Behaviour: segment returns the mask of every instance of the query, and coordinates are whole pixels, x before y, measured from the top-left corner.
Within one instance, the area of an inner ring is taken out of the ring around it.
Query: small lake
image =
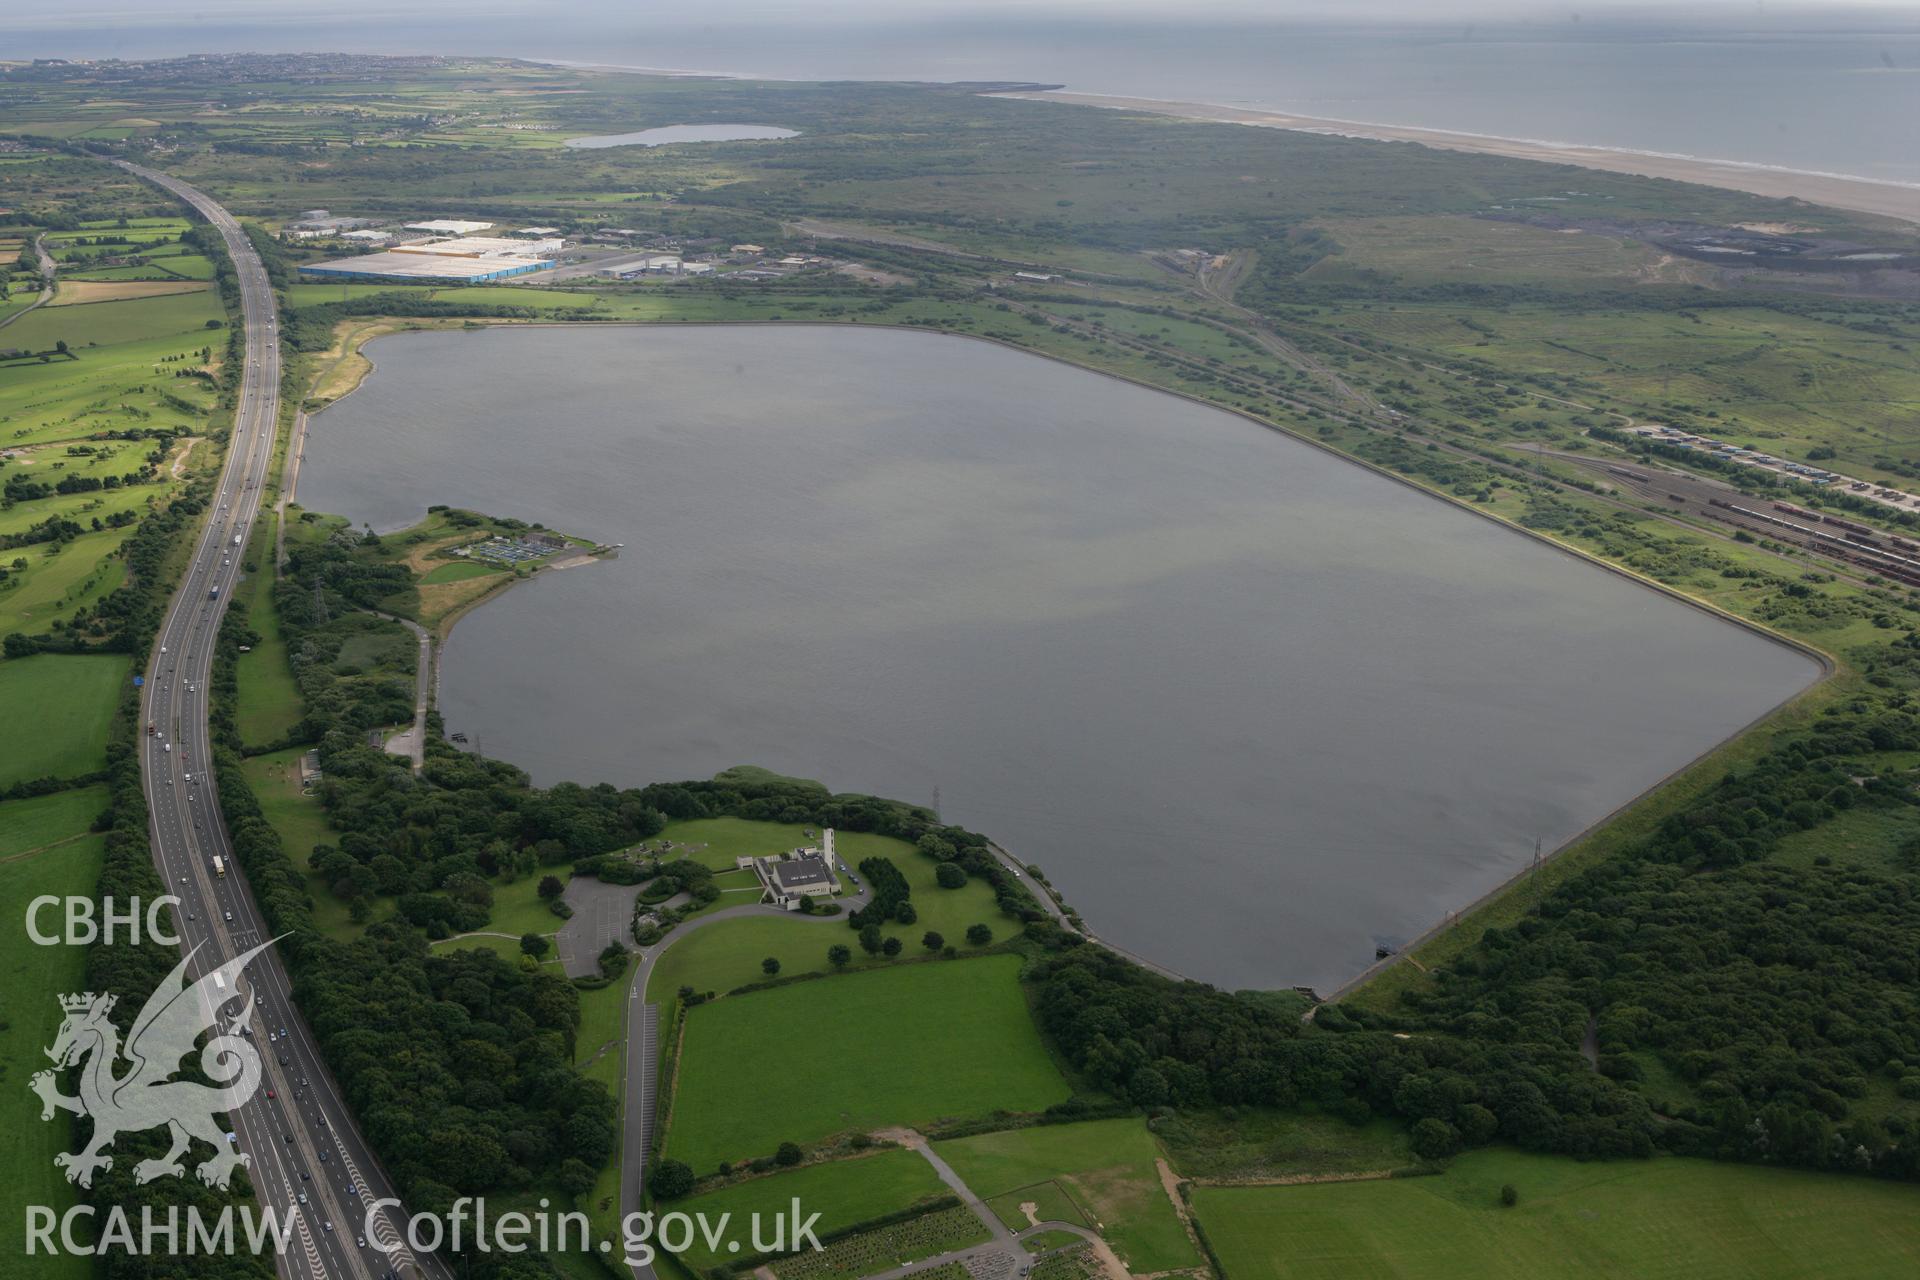
[[[616,561],[539,575],[461,621],[443,655],[444,721],[537,778],[627,785],[702,776],[741,762],[927,804],[1041,866],[1104,937],[1187,974],[1232,987],[1335,986],[1371,962],[1375,944],[1410,938],[1603,816],[1816,679],[1814,662],[1768,640],[1239,417],[1054,362],[958,337],[835,326],[494,328],[381,337],[366,385],[312,421],[298,500],[391,531],[440,502],[520,517],[626,547]]]
[[[595,149],[634,145],[650,147],[682,143],[695,143],[749,140],[777,140],[798,136],[797,131],[773,126],[749,124],[698,124],[665,126],[624,134],[575,137],[564,140],[566,147],[582,149]]]

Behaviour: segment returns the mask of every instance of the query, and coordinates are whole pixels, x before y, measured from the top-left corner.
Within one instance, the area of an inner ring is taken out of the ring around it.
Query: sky
[[[1005,16],[1184,21],[1196,18],[1282,21],[1292,18],[1450,22],[1465,20],[1516,20],[1546,24],[1616,20],[1752,24],[1856,17],[1869,21],[1899,16],[1920,18],[1920,0],[1799,0],[1786,4],[1754,0],[1703,0],[1675,5],[1638,0],[1580,0],[1576,3],[1535,0],[1198,0],[736,0],[707,0],[693,9],[672,0],[572,0],[558,16],[571,23],[603,17],[629,23],[744,22],[838,22],[977,19]],[[0,5],[0,29],[106,24],[189,25],[243,21],[249,24],[394,14],[389,0],[65,0],[57,5]],[[553,0],[410,0],[402,9],[409,16],[441,14],[477,19],[555,14]]]

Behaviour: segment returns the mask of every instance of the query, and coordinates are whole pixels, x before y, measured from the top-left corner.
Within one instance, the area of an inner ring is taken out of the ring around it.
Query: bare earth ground
[[[1415,142],[1438,148],[1484,153],[1715,186],[1775,198],[1792,198],[1832,207],[1920,222],[1920,188],[1851,178],[1676,156],[1651,155],[1597,147],[1562,145],[1417,128],[1356,123],[1282,113],[1141,98],[1049,91],[1014,91],[999,96],[1128,110],[1219,123],[1236,123],[1375,140]]]

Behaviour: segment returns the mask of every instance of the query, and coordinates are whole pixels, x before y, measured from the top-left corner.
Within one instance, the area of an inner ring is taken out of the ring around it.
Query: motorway
[[[185,201],[221,233],[239,278],[244,322],[244,356],[237,411],[219,487],[185,577],[168,608],[145,675],[141,716],[154,731],[141,739],[141,763],[155,864],[169,891],[180,899],[175,926],[187,949],[198,948],[189,977],[198,978],[267,938],[261,913],[234,858],[211,778],[207,695],[217,632],[241,572],[274,446],[281,373],[273,294],[264,267],[239,224],[212,199],[164,174],[118,160],[114,163]],[[292,1244],[276,1261],[277,1272],[290,1280],[356,1277],[452,1280],[444,1261],[432,1254],[414,1255],[400,1238],[406,1220],[397,1210],[382,1210],[368,1228],[365,1205],[395,1193],[362,1136],[291,997],[290,981],[276,951],[268,949],[252,962],[235,993],[256,998],[250,1034],[262,1057],[263,1081],[253,1099],[228,1115],[238,1148],[250,1158],[249,1175],[262,1209],[298,1209]]]

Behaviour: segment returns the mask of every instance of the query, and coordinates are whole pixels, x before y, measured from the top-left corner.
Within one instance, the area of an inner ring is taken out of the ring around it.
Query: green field
[[[132,526],[82,534],[66,544],[44,544],[14,549],[5,558],[26,560],[27,568],[11,574],[8,588],[0,593],[0,633],[38,634],[46,631],[51,620],[97,604],[125,581],[124,564],[112,555],[132,534]]]
[[[7,326],[1,345],[42,352],[65,340],[72,355],[9,365],[0,372],[0,447],[47,446],[6,462],[43,484],[66,476],[118,477],[143,468],[155,442],[100,441],[103,432],[129,430],[203,432],[218,398],[212,383],[203,377],[181,375],[204,366],[200,351],[224,352],[225,335],[205,329],[206,321],[222,317],[217,295],[200,293],[44,308]],[[130,527],[112,528],[111,517],[142,514],[177,488],[169,450],[154,481],[19,502],[0,514],[0,536],[24,534],[33,526],[57,517],[89,530],[65,542],[38,541],[7,551],[0,589],[0,633],[48,634],[52,623],[90,609],[124,582],[125,566],[113,555],[130,535]],[[59,445],[87,439],[90,458],[71,457]],[[204,444],[191,459],[197,467],[212,461]],[[95,634],[104,634],[105,623],[94,621]]]
[[[1018,985],[1019,959],[993,957],[961,962],[930,962],[820,980],[703,1005],[689,1011],[666,1150],[704,1173],[720,1162],[770,1154],[781,1141],[812,1142],[839,1133],[984,1115],[998,1110],[1035,1111],[1066,1098],[1070,1091],[1047,1057]],[[768,1055],[781,1062],[781,1079],[806,1083],[804,1088],[769,1088]]]
[[[437,565],[420,577],[421,585],[437,585],[497,574],[504,570],[473,561],[457,561]]]
[[[89,356],[85,348],[143,341],[157,335],[204,331],[208,320],[225,320],[218,297],[209,291],[41,309],[7,326],[8,345],[36,351],[53,348],[58,341],[66,341],[85,364]],[[202,341],[213,341],[216,347],[224,346],[225,334],[210,334]]]
[[[1503,1151],[1482,1151],[1460,1157],[1442,1176],[1289,1186],[1195,1188],[1192,1207],[1232,1280],[1427,1280],[1535,1280],[1539,1277],[1675,1280],[1763,1280],[1828,1277],[1871,1280],[1920,1274],[1920,1188],[1865,1179],[1668,1158],[1647,1162],[1589,1163]],[[1503,1183],[1518,1189],[1518,1205],[1503,1209],[1498,1197]]]
[[[867,1156],[806,1166],[789,1172],[755,1178],[671,1204],[674,1211],[706,1215],[714,1221],[721,1212],[733,1214],[731,1227],[744,1232],[751,1215],[785,1213],[796,1198],[802,1206],[802,1218],[816,1211],[822,1215],[815,1231],[825,1234],[949,1194],[929,1164],[916,1153],[895,1148]],[[729,1257],[724,1240],[719,1250],[711,1252],[701,1246],[680,1256],[689,1265],[703,1269]],[[735,1237],[730,1229],[728,1238],[740,1241],[742,1253],[751,1250],[751,1240],[744,1234]]]
[[[93,789],[0,806],[0,848],[28,839],[42,845],[76,835],[81,838],[26,856],[0,861],[0,898],[17,914],[0,936],[0,991],[0,1134],[0,1157],[8,1171],[9,1195],[14,1204],[44,1204],[60,1212],[77,1201],[74,1190],[52,1163],[56,1153],[77,1148],[69,1116],[59,1112],[51,1123],[41,1121],[39,1097],[28,1090],[30,1076],[50,1065],[43,1051],[52,1042],[62,1016],[57,996],[84,989],[86,949],[79,946],[35,946],[27,935],[20,914],[29,900],[40,895],[87,895],[93,893],[104,856],[105,836],[81,834],[104,798],[101,789]],[[27,1258],[21,1249],[0,1250],[0,1278],[82,1280],[94,1273],[89,1260],[79,1255]],[[50,913],[41,927],[57,928]]]
[[[108,732],[130,668],[130,659],[120,655],[41,655],[0,662],[0,724],[32,727],[31,733],[11,732],[0,736],[0,786],[44,776],[72,777],[105,767]]]
[[[1201,1263],[1161,1183],[1156,1165],[1160,1152],[1142,1119],[1128,1118],[1010,1130],[939,1143],[935,1148],[976,1194],[990,1200],[1010,1228],[1018,1230],[1030,1225],[1018,1207],[1023,1202],[1035,1203],[1039,1221],[1062,1215],[1047,1210],[1055,1194],[1078,1210],[1062,1219],[1097,1227],[1136,1275],[1192,1267]]]
[[[244,743],[255,745],[278,741],[294,728],[303,714],[303,704],[290,667],[288,651],[272,596],[273,517],[263,518],[247,552],[250,562],[257,567],[239,589],[240,598],[245,602],[249,624],[259,637],[248,652],[238,656],[236,672],[238,698],[235,721]]]
[[[108,795],[105,785],[93,785],[53,793],[48,795],[0,803],[0,861],[36,850],[43,850],[62,841],[76,838],[85,833],[107,805]]]

